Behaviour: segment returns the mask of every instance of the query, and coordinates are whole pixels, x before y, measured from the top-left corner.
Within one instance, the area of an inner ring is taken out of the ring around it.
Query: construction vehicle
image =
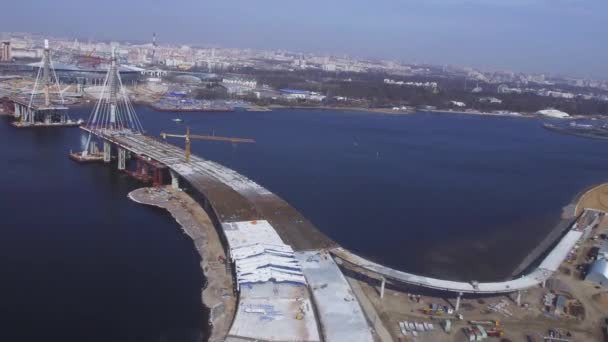
[[[494,320],[471,320],[470,322],[469,320],[469,324],[473,325],[492,326],[497,327],[501,326],[500,321]]]
[[[440,316],[444,314],[444,312],[445,311],[438,309],[425,308],[420,310],[423,314],[428,315],[433,315]]]
[[[194,135],[190,134],[190,128],[187,126],[185,135],[179,134],[173,134],[161,132],[160,135],[165,141],[167,137],[184,138],[185,140],[185,160],[188,164],[190,162],[191,150],[191,139],[195,139],[215,141],[219,141],[230,142],[234,144],[239,143],[255,143],[255,140],[246,138],[224,137],[212,135]]]
[[[494,329],[491,329],[487,330],[487,336],[490,337],[502,337],[504,334],[504,330],[500,329],[492,328]]]

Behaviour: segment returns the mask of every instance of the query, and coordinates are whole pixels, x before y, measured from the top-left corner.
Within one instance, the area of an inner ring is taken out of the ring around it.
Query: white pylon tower
[[[44,39],[44,46],[43,57],[38,70],[37,75],[28,105],[29,109],[21,117],[22,122],[34,123],[37,119],[44,122],[58,122],[65,123],[68,119],[66,114],[67,110],[64,99],[62,95],[58,78],[52,62],[48,40]],[[42,114],[37,118],[37,112]],[[41,99],[40,95],[44,96]]]
[[[130,101],[126,90],[122,83],[119,71],[115,50],[113,47],[112,54],[111,63],[105,78],[100,96],[85,126],[90,131],[95,134],[100,135],[129,134],[143,134],[144,130]],[[83,153],[87,154],[91,138],[90,133]]]

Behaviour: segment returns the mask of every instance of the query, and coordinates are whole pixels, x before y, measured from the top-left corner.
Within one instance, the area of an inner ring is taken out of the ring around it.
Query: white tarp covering
[[[271,225],[265,220],[259,221],[252,221],[223,223],[222,227],[230,245],[230,256],[235,265],[238,289],[243,284],[261,283],[272,281],[276,283],[286,282],[307,285],[299,262],[295,257],[293,249],[284,243]]]

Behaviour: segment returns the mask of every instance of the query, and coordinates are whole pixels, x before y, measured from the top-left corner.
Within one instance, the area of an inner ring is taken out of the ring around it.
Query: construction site
[[[148,136],[132,104],[132,96],[123,84],[118,60],[113,52],[105,77],[98,86],[95,105],[87,122],[78,122],[86,138],[83,150],[69,152],[68,157],[80,164],[95,162],[109,165],[151,187],[132,192],[129,197],[139,203],[161,207],[170,212],[193,242],[202,259],[201,268],[209,280],[201,295],[203,304],[210,308],[211,341],[463,341],[600,341],[605,338],[608,295],[601,268],[608,250],[604,245],[608,230],[606,185],[590,189],[564,209],[563,220],[531,254],[512,278],[492,282],[456,281],[417,275],[376,263],[341,247],[317,228],[295,208],[263,186],[231,169],[192,153],[192,139],[248,145],[256,143],[252,138],[193,134],[188,127],[185,132],[165,132],[156,137]],[[53,78],[47,43],[42,67],[28,102],[13,99],[17,127],[72,125],[60,100],[52,100],[50,87],[59,83]],[[43,88],[40,101],[35,96],[39,82]],[[170,141],[184,141],[184,148],[173,145]]]
[[[82,122],[77,120],[75,121],[70,119],[68,113],[68,108],[64,99],[62,90],[60,89],[59,80],[53,66],[48,40],[45,40],[44,47],[43,58],[37,69],[36,77],[31,88],[25,84],[29,91],[16,94],[11,88],[11,94],[3,102],[13,102],[13,115],[16,120],[11,123],[15,127],[21,128],[36,127],[78,127]],[[14,81],[14,79],[9,78],[9,81]]]

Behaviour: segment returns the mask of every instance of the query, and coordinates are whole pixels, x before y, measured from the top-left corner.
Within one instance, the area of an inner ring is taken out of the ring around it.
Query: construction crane
[[[190,162],[191,148],[191,139],[195,139],[217,141],[221,141],[230,142],[234,144],[239,143],[255,143],[255,140],[246,138],[224,137],[212,135],[191,135],[189,126],[188,128],[187,126],[185,135],[179,134],[172,134],[161,132],[160,135],[165,141],[167,137],[184,138],[185,140],[185,158],[186,162]]]

